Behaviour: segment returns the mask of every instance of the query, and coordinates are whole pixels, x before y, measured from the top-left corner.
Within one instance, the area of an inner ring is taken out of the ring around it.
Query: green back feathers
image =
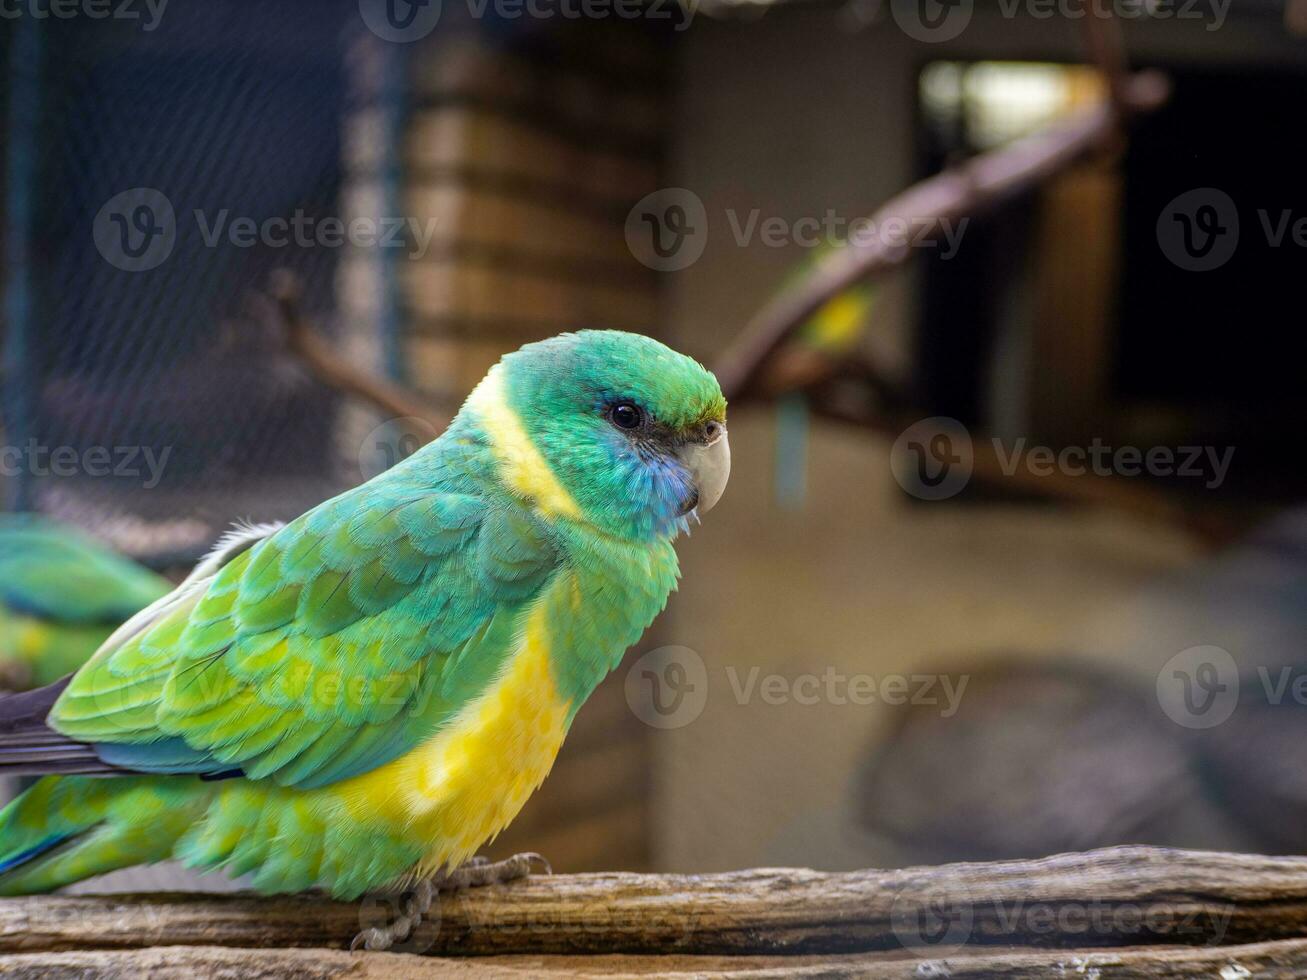
[[[388,474],[320,506],[230,560],[207,586],[137,638],[102,652],[77,675],[51,715],[58,730],[82,740],[119,746],[108,753],[118,763],[178,772],[238,767],[250,776],[304,788],[322,785],[375,767],[409,750],[487,684],[512,648],[514,616],[556,567],[551,543],[528,520],[477,497],[431,488]],[[163,737],[178,740],[160,761],[142,749]]]

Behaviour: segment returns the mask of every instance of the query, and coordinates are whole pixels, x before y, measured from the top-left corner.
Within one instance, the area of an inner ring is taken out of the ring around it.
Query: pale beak
[[[677,453],[693,478],[697,492],[697,500],[694,507],[701,514],[707,512],[720,500],[729,478],[730,470],[730,451],[728,437],[725,426],[717,424],[710,441],[686,443]]]

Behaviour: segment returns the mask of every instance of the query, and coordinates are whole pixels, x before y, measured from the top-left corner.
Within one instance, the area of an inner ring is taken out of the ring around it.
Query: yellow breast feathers
[[[528,617],[517,652],[508,660],[503,671],[481,697],[465,706],[441,731],[409,753],[380,768],[338,785],[346,805],[363,821],[381,818],[411,825],[433,844],[418,873],[425,874],[462,863],[511,822],[548,774],[565,737],[570,704],[559,696],[551,669],[545,602],[537,602]]]

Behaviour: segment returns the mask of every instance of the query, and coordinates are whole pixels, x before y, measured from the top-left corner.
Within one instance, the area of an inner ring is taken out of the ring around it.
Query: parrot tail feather
[[[105,761],[93,746],[70,738],[50,728],[46,721],[49,711],[71,679],[71,675],[55,683],[35,690],[16,694],[0,696],[0,775],[87,774],[98,773],[107,774],[131,771]]]
[[[120,868],[159,861],[171,856],[175,843],[203,814],[211,798],[213,784],[193,778],[126,777],[110,780],[76,776],[43,777],[0,812],[0,897],[42,893]]]
[[[60,836],[56,835],[39,842],[34,845],[7,858],[0,862],[0,875],[39,856],[48,852],[69,839],[67,836]]]

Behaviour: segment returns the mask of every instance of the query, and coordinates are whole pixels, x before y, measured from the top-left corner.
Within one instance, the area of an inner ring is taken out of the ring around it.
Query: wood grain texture
[[[144,950],[58,952],[12,955],[0,960],[0,978],[7,980],[49,980],[56,978],[187,980],[200,975],[258,980],[284,977],[293,980],[438,980],[474,977],[490,980],[589,977],[676,980],[711,977],[733,980],[786,980],[792,978],[918,980],[922,978],[1040,980],[1051,977],[1127,980],[1208,977],[1224,980],[1289,980],[1307,974],[1307,940],[1287,940],[1233,947],[1129,949],[1101,952],[1004,950],[926,958],[896,953],[873,953],[822,957],[598,956],[503,956],[455,959],[387,953],[352,953],[323,950],[234,949],[219,947],[162,947]]]
[[[446,896],[407,948],[431,955],[598,955],[605,954],[762,955],[839,954],[922,946],[936,956],[939,949],[1004,945],[1076,949],[1160,945],[1215,946],[1307,937],[1307,859],[1126,847],[1035,860],[906,869],[827,873],[798,869],[761,869],[709,875],[600,874],[546,877]],[[319,897],[258,898],[247,896],[153,894],[133,896],[15,898],[0,901],[0,953],[171,946],[342,948],[359,929],[390,915],[391,901],[376,898],[358,905],[335,903]]]

